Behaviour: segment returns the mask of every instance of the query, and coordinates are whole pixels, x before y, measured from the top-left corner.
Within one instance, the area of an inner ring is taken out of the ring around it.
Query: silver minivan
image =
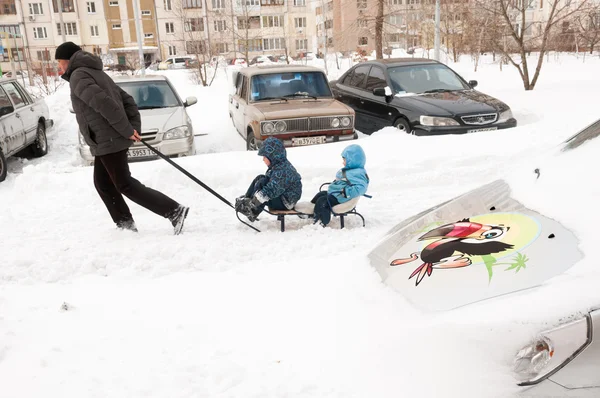
[[[140,134],[143,140],[164,154],[170,157],[190,156],[195,154],[194,135],[193,126],[186,109],[197,102],[197,97],[189,97],[183,102],[166,76],[154,75],[143,76],[117,76],[113,78],[117,85],[133,97],[140,111],[142,122],[142,130]],[[136,142],[129,148],[128,155],[131,160],[150,160],[158,157],[142,143]],[[86,164],[93,165],[94,157],[80,132],[79,137],[79,151]]]

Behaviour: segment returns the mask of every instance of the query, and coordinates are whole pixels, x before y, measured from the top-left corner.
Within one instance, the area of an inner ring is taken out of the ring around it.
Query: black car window
[[[347,85],[354,87],[363,88],[363,84],[366,76],[367,76],[370,67],[369,65],[365,65],[363,66],[359,66],[354,69],[353,75],[349,84]]]
[[[370,91],[376,88],[383,88],[387,86],[387,83],[385,77],[384,72],[380,67],[373,66],[370,71],[366,83],[366,89]]]
[[[242,85],[243,81],[243,75],[239,73],[238,72],[236,83],[236,94],[239,96],[241,96]]]
[[[351,80],[353,75],[353,70],[352,70],[347,73],[347,74],[344,78],[342,82],[342,84],[346,85],[350,85]]]

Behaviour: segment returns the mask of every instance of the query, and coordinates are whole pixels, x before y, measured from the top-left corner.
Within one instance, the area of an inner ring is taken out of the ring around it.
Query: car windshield
[[[128,81],[126,82],[117,82],[117,85],[134,98],[134,99],[140,110],[162,108],[175,107],[182,106],[172,89],[166,81],[146,81],[132,82]]]
[[[270,100],[280,98],[294,98],[311,97],[315,98],[323,97],[330,98],[332,95],[327,80],[322,72],[288,72],[284,73],[276,73],[253,76],[251,82],[251,101],[255,101]]]
[[[453,71],[444,65],[438,64],[429,64],[427,65],[417,65],[394,67],[388,68],[389,76],[393,87],[391,88],[397,93],[413,93],[418,94],[428,92],[438,92],[470,89]]]

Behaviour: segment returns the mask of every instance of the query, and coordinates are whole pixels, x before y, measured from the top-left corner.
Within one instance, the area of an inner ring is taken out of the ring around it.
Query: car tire
[[[254,151],[258,150],[258,147],[254,133],[251,129],[248,129],[246,140],[247,151]]]
[[[413,132],[411,127],[407,120],[402,118],[400,118],[395,121],[394,126],[395,127],[402,132],[404,132],[408,134],[412,134]]]
[[[43,123],[39,123],[37,127],[36,135],[36,139],[33,144],[30,145],[31,151],[33,157],[42,157],[48,153],[48,145],[45,127]]]
[[[1,147],[0,150],[0,182],[4,181],[6,177],[7,173],[7,162],[5,157],[3,153]]]

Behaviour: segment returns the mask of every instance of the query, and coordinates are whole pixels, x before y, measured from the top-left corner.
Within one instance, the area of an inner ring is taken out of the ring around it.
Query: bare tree
[[[384,0],[377,0],[377,12],[375,20],[375,39],[376,59],[383,59],[383,35],[384,13]]]
[[[477,6],[502,20],[504,32],[502,40],[491,42],[495,49],[519,71],[525,90],[533,90],[538,80],[544,60],[544,56],[549,49],[550,39],[558,24],[579,13],[587,7],[588,0],[582,0],[576,3],[562,0],[546,0],[545,5],[548,9],[546,20],[538,21],[529,20],[530,16],[527,10],[533,8],[534,0],[477,0]],[[535,70],[532,75],[528,61],[528,55],[533,49],[537,49],[539,53]]]
[[[576,18],[578,26],[578,37],[585,42],[589,49],[590,54],[593,54],[595,46],[600,42],[600,5],[595,5],[581,15]]]
[[[206,0],[203,5],[201,0],[177,0],[172,3],[172,10],[176,18],[180,20],[184,30],[179,35],[179,39],[184,42],[186,53],[195,57],[197,61],[194,71],[198,83],[208,87],[214,79],[216,72],[216,67],[211,80],[208,76],[209,71],[208,67],[211,57],[210,35],[209,12],[205,18],[201,7],[207,8]]]

